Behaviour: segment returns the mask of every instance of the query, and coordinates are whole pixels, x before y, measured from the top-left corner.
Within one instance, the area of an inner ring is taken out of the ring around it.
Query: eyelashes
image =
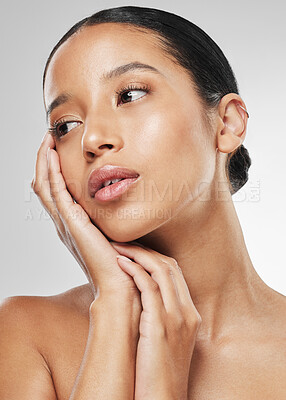
[[[146,94],[149,93],[150,89],[151,88],[147,85],[143,85],[140,87],[131,84],[126,87],[121,88],[118,92],[117,90],[116,93],[118,96],[118,100],[121,99],[121,100],[123,99],[125,95],[130,96],[132,91],[139,91],[146,92]],[[119,102],[117,102],[117,105],[119,105]],[[126,101],[129,102],[131,101]],[[123,104],[125,104],[124,102]]]
[[[117,95],[117,106],[120,107],[125,104],[136,101],[140,99],[150,92],[151,88],[147,85],[134,85],[130,84],[129,86],[123,87],[119,90],[115,92]],[[51,134],[58,138],[65,135],[72,129],[76,128],[76,127],[82,123],[77,121],[71,121],[73,120],[68,121],[64,119],[61,119],[52,124],[52,127],[48,129]],[[141,95],[137,93],[133,101],[133,97],[132,92],[141,92],[146,94]]]
[[[73,125],[73,128],[77,127],[74,125],[81,124],[80,122],[76,121],[72,121],[58,120],[58,121],[54,123],[52,127],[48,129],[48,131],[58,138],[68,133],[70,131],[67,129],[63,129],[66,127],[71,124]]]

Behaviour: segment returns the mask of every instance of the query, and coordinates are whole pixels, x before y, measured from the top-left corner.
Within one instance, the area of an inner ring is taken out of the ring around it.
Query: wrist
[[[133,294],[108,295],[104,293],[99,294],[91,304],[89,310],[89,314],[91,322],[107,321],[107,324],[118,325],[122,327],[126,326],[131,328],[138,333],[139,322],[142,310],[141,300],[140,293],[136,293],[135,290]]]

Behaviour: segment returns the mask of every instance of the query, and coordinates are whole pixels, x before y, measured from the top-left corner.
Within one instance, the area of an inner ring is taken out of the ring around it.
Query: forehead
[[[76,81],[86,82],[90,85],[94,84],[98,85],[101,76],[113,68],[132,61],[137,61],[149,64],[157,68],[165,75],[171,75],[175,73],[187,74],[160,46],[160,41],[155,32],[140,27],[136,27],[120,23],[103,23],[93,26],[85,27],[71,37],[59,47],[53,56],[47,71],[45,83],[45,97],[50,97],[55,95],[55,90],[58,91],[65,89],[72,83],[74,87]]]

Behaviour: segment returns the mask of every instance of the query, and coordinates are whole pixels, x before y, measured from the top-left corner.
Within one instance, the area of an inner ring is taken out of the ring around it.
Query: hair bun
[[[233,152],[229,154],[226,164],[226,170],[231,187],[230,186],[231,195],[235,194],[241,187],[243,187],[248,180],[248,171],[250,166],[252,162],[247,149],[242,144]]]

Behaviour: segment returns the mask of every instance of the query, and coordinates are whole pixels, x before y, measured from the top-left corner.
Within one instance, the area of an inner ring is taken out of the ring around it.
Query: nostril
[[[92,152],[86,151],[88,152],[86,152],[88,157],[90,158],[94,158],[95,154]]]
[[[114,146],[111,144],[105,144],[100,146],[99,145],[99,149],[104,148],[106,146],[110,149]]]

